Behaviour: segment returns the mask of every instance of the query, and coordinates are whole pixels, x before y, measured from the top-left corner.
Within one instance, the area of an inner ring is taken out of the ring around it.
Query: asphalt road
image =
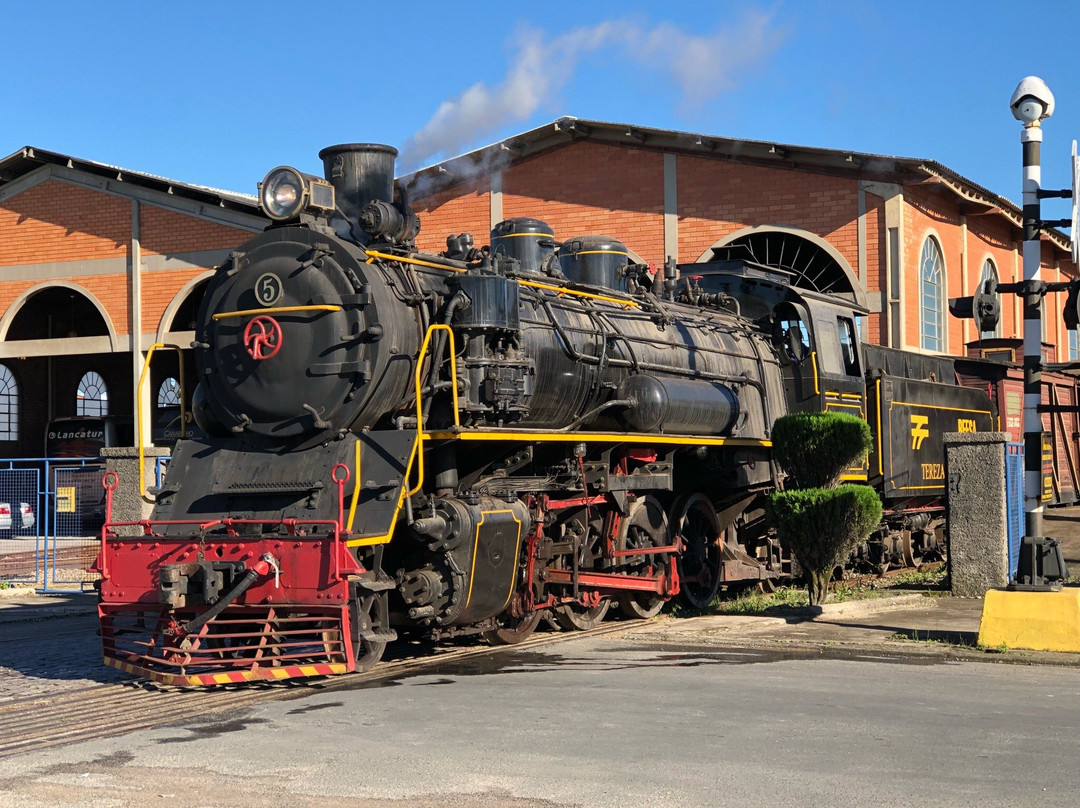
[[[219,717],[14,757],[0,762],[0,803],[31,808],[51,806],[287,806],[291,808],[351,806],[746,806],[1076,806],[1080,796],[1080,681],[1074,669],[930,661],[792,659],[777,651],[654,645],[618,637],[581,639],[523,653],[455,664],[373,686],[337,689],[291,701],[266,703]]]

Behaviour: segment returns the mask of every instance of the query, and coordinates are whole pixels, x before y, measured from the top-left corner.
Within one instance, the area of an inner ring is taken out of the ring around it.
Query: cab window
[[[800,363],[808,358],[812,349],[809,332],[805,322],[795,308],[789,304],[783,304],[777,307],[774,325],[774,341],[782,356],[792,363]]]
[[[860,371],[857,346],[858,340],[854,324],[850,318],[838,317],[837,321],[839,334],[841,354],[845,374],[852,376],[860,376]]]

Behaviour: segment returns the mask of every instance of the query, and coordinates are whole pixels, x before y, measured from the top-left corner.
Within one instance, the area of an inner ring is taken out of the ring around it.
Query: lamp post
[[[1010,100],[1010,108],[1015,118],[1024,124],[1021,136],[1023,163],[1023,274],[1025,283],[1041,282],[1041,212],[1040,208],[1042,120],[1051,116],[1054,108],[1054,98],[1046,84],[1039,78],[1031,76],[1020,81]],[[1030,537],[1042,537],[1042,421],[1039,409],[1041,402],[1042,336],[1043,294],[1024,295],[1023,314],[1024,362],[1025,534]]]

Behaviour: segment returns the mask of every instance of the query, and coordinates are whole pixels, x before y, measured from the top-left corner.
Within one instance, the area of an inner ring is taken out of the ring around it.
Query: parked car
[[[29,532],[35,527],[35,516],[32,506],[25,502],[20,502],[14,514],[11,503],[0,502],[0,533],[9,533],[15,530],[21,532]]]

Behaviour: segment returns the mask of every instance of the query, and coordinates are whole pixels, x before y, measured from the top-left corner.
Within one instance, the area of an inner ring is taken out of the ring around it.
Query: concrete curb
[[[89,596],[93,594],[92,592],[85,592],[81,589],[61,590],[56,590],[47,593],[39,592],[34,585],[13,584],[8,588],[4,589],[0,589],[0,601],[15,598],[37,598],[46,599],[59,596],[62,597],[68,596],[85,595]]]
[[[950,598],[948,594],[936,595],[917,592],[898,595],[890,595],[824,604],[817,607],[773,607],[760,615],[766,617],[799,617],[805,619],[811,619],[818,616],[831,617],[843,615],[849,617],[864,616],[893,609],[910,607],[922,603],[932,603],[940,598]]]

